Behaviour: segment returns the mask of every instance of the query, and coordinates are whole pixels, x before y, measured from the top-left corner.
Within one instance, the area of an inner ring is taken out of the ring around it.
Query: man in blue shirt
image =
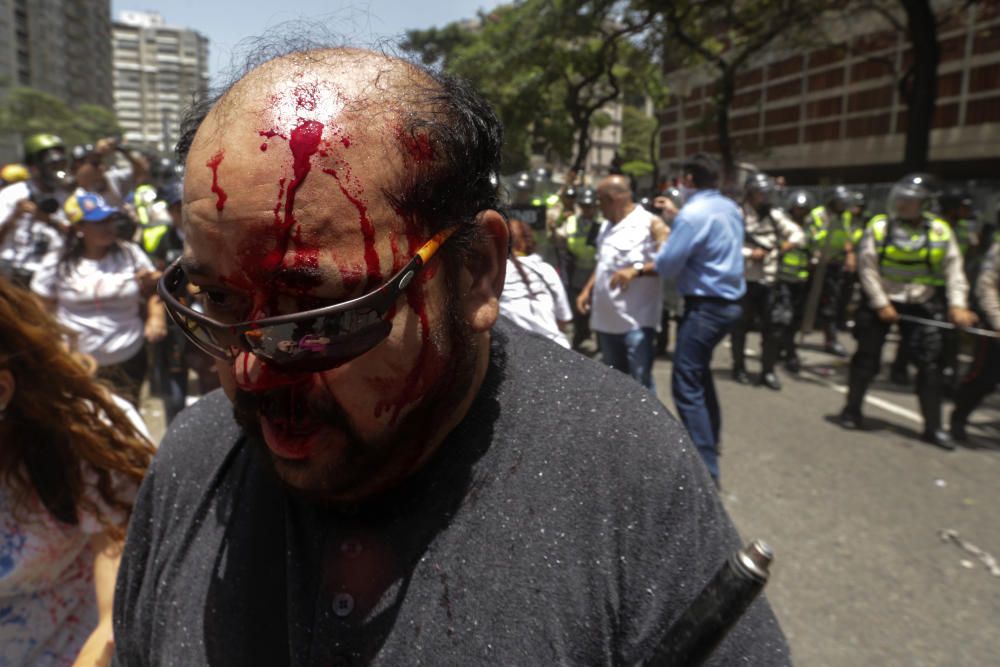
[[[713,478],[719,482],[718,447],[721,422],[720,410],[710,366],[714,349],[738,320],[741,314],[740,300],[746,291],[742,250],[744,231],[742,215],[736,204],[717,190],[720,167],[711,156],[698,154],[685,164],[685,185],[696,190],[676,217],[672,231],[649,270],[655,270],[662,278],[674,278],[685,301],[685,311],[677,331],[672,378],[672,393],[678,413]]]

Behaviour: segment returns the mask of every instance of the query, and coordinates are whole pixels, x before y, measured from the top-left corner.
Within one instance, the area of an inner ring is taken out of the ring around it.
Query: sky
[[[259,0],[112,0],[112,15],[114,19],[121,10],[153,11],[162,14],[168,25],[196,29],[208,38],[210,54],[209,71],[213,84],[217,84],[228,69],[242,39],[272,35],[276,25],[297,21],[310,26],[318,26],[335,35],[347,37],[351,43],[361,46],[382,42],[401,36],[406,30],[440,26],[453,21],[474,17],[479,8],[491,8],[500,2],[492,0],[440,0],[429,2],[418,0],[357,0],[353,2],[333,0],[300,0],[263,2]]]

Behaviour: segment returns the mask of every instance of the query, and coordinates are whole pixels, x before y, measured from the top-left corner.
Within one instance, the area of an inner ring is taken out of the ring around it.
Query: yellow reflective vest
[[[905,284],[918,284],[943,287],[946,283],[943,264],[952,234],[951,228],[947,222],[929,214],[924,214],[923,224],[915,228],[901,226],[894,230],[896,223],[884,215],[876,215],[867,225],[872,234],[879,254],[880,273],[887,281]]]

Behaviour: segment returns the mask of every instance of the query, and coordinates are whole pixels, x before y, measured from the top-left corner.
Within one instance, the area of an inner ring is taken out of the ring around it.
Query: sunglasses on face
[[[231,324],[218,321],[182,303],[187,297],[187,281],[181,258],[172,263],[165,271],[158,284],[158,292],[172,321],[176,323],[191,343],[204,352],[218,359],[231,362],[242,352],[252,353],[274,369],[292,372],[316,372],[333,368],[364,354],[386,339],[392,328],[389,310],[412,283],[417,274],[456,230],[456,225],[440,231],[424,244],[404,267],[379,287],[357,298],[317,309]]]

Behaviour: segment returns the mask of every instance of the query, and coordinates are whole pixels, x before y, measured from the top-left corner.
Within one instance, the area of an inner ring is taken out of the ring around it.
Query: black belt
[[[685,302],[694,304],[701,303],[715,303],[724,305],[731,304],[740,303],[740,300],[736,300],[715,296],[691,295],[685,295]]]

